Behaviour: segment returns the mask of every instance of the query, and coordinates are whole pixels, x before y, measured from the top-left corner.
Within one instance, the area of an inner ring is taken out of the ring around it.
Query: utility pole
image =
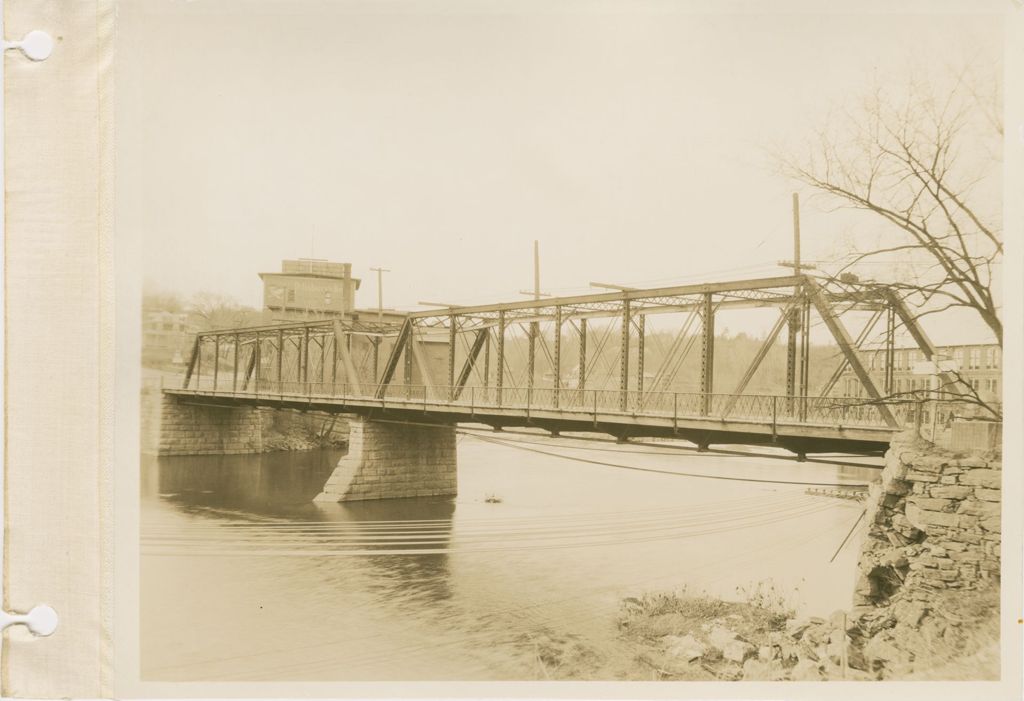
[[[534,296],[535,300],[540,300],[540,269],[539,246],[539,241],[535,239],[534,244]]]
[[[370,270],[377,273],[378,285],[377,291],[378,301],[378,307],[377,320],[380,325],[383,321],[383,273],[388,272],[392,272],[388,269],[379,268],[370,268]],[[373,343],[373,363],[374,379],[375,385],[379,380],[379,354],[381,340],[381,336],[375,336]]]
[[[798,193],[794,192],[792,196],[793,224],[794,234],[794,274],[799,276],[801,271],[800,264],[800,229],[799,206],[799,198]]]
[[[378,268],[370,268],[370,271],[377,272],[378,286],[377,292],[378,294],[378,321],[380,324],[383,320],[383,273],[388,272],[392,272],[388,269]]]
[[[534,387],[535,365],[536,341],[539,334],[539,326],[538,322],[531,322],[529,327],[528,350],[528,360],[527,375],[528,389]],[[534,286],[532,294],[535,301],[541,299],[540,282],[539,241],[534,239]],[[532,293],[526,291],[520,291],[520,294],[528,295]]]
[[[787,338],[786,394],[789,411],[793,411],[793,403],[799,393],[802,398],[806,396],[808,376],[809,342],[807,324],[809,320],[809,307],[805,299],[796,307],[791,310],[788,322]],[[779,261],[781,266],[793,268],[795,276],[800,276],[805,269],[813,269],[814,266],[802,265],[801,258],[799,195],[795,191],[792,195],[792,208],[794,257],[792,261]],[[794,288],[794,299],[802,294],[802,286],[798,285]]]

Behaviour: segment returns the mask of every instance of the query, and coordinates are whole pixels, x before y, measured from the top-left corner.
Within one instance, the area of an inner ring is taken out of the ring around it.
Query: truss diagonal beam
[[[879,391],[869,373],[863,364],[846,328],[835,314],[831,304],[825,298],[819,285],[813,280],[808,277],[805,281],[805,287],[811,301],[842,351],[849,364],[861,382],[870,397],[878,402],[877,408],[887,425],[894,428],[898,427],[898,422],[888,407],[882,402],[883,396]]]
[[[773,347],[783,327],[789,319],[790,313],[790,308],[784,308],[781,312],[779,317],[741,379],[737,385],[722,412],[723,418],[728,416],[738,400],[738,395],[742,394],[772,347]]]
[[[406,319],[402,325],[395,343],[391,350],[382,375],[379,381],[380,383],[375,397],[379,399],[384,397],[386,392],[387,387],[391,382],[403,352],[408,345],[413,325],[412,319]],[[336,353],[338,347],[337,340],[335,340],[335,345]]]
[[[476,332],[473,343],[465,360],[457,380],[453,393],[453,397],[456,401],[461,395],[478,358],[485,344],[489,331],[488,329],[481,329]]]

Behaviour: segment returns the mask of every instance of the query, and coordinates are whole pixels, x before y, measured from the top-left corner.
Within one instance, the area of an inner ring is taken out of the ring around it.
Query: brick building
[[[950,363],[952,368],[978,392],[979,396],[987,401],[1001,402],[1002,392],[1002,349],[996,344],[964,344],[937,347],[938,359]],[[915,371],[925,359],[923,352],[915,348],[899,348],[894,351],[891,393],[902,393],[929,389],[932,385],[932,376]],[[873,349],[860,352],[867,365],[872,378],[881,391],[885,385],[885,353],[883,349]],[[839,386],[840,393],[850,397],[864,396],[864,391],[851,369],[847,368]]]
[[[264,284],[263,309],[272,314],[275,318],[297,320],[327,316],[351,315],[355,307],[355,293],[359,288],[360,280],[351,276],[351,263],[337,263],[316,259],[282,260],[281,272],[264,272],[259,275]]]

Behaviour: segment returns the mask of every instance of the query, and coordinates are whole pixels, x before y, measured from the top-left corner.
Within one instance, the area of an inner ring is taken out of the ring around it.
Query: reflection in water
[[[563,439],[544,443],[555,454],[540,455],[472,439],[459,447],[459,497],[312,504],[342,453],[330,450],[259,455],[146,458],[142,464],[141,644],[143,680],[327,680],[536,679],[536,639],[573,639],[598,652],[616,647],[615,613],[622,596],[683,586],[725,596],[760,580],[772,580],[803,611],[826,614],[849,601],[857,543],[851,543],[833,564],[828,560],[860,512],[859,504],[806,495],[803,486],[716,480],[616,469],[573,460],[580,457],[661,470],[752,479],[864,482],[878,474],[875,470],[782,462],[750,457],[683,453],[647,446],[605,446]],[[501,504],[485,503],[488,494],[501,496]]]

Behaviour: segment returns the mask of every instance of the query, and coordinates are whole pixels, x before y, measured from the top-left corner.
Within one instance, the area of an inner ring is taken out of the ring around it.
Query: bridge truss
[[[409,314],[401,325],[340,318],[203,332],[196,337],[183,387],[235,393],[308,394],[457,403],[469,401],[480,406],[606,411],[635,414],[649,412],[702,417],[762,419],[785,417],[797,423],[842,422],[896,428],[902,423],[898,408],[885,400],[891,394],[896,327],[905,328],[928,360],[936,350],[901,300],[888,287],[861,285],[824,286],[812,276],[789,276],[623,291],[474,306],[456,306]],[[716,318],[732,309],[775,309],[775,322],[744,370],[724,394],[716,384]],[[813,324],[825,328],[837,347],[837,366],[817,393],[810,393],[810,333]],[[746,392],[778,340],[786,328],[786,393],[777,396]],[[884,375],[879,387],[862,357],[861,347],[883,319]],[[849,400],[830,396],[844,371],[851,370],[864,390],[865,399]],[[854,311],[868,313],[868,323],[854,336],[843,320]],[[672,329],[671,339],[648,331],[653,324]]]

